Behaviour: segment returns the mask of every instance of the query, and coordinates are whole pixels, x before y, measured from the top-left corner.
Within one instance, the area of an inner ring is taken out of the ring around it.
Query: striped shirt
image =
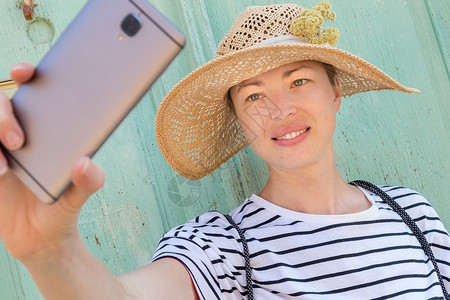
[[[377,196],[361,189],[373,205],[368,209],[359,213],[340,215],[311,215],[288,210],[275,205],[255,195],[245,200],[243,204],[229,214],[244,232],[249,248],[255,299],[384,299],[388,298],[403,299],[443,299],[443,294],[431,262],[426,256],[417,239],[397,214]],[[245,299],[246,293],[245,265],[242,245],[237,230],[232,227],[223,215],[217,212],[208,212],[170,231],[163,236],[152,260],[167,257],[175,258],[184,264],[190,274],[200,299]],[[447,290],[450,291],[450,237],[436,213],[425,198],[413,190],[390,186],[379,186],[405,209],[416,222],[431,245]]]

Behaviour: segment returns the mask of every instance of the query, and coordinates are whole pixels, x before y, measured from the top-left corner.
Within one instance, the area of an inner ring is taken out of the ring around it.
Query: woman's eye
[[[306,80],[304,79],[298,79],[294,81],[293,84],[295,86],[300,86],[306,83]]]
[[[255,101],[261,98],[261,95],[257,94],[254,94],[250,95],[247,99],[251,101]]]

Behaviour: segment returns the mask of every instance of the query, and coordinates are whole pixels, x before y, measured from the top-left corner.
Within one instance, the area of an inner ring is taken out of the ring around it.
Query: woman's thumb
[[[91,159],[87,157],[83,157],[78,159],[74,166],[72,170],[72,184],[64,194],[61,200],[65,202],[73,208],[77,209],[81,209],[82,205],[86,202],[89,197],[103,186],[105,179],[105,175],[103,169],[94,163],[93,163]]]

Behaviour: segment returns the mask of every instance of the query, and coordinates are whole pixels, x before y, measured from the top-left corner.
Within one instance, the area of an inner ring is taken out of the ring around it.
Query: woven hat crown
[[[304,8],[295,4],[277,4],[266,6],[254,6],[246,8],[242,12],[237,18],[228,32],[218,45],[216,53],[216,57],[218,57],[247,48],[266,40],[276,37],[290,34],[290,28],[292,21],[300,16]]]

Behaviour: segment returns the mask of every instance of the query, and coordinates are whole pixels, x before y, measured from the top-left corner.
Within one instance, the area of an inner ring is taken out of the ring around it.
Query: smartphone
[[[30,82],[23,84],[13,96],[12,101],[16,116],[25,133],[26,139],[24,147],[16,151],[5,151],[11,168],[20,179],[45,203],[54,203],[69,185],[72,166],[77,158],[86,155],[92,157],[112,132],[144,95],[184,46],[185,38],[170,22],[145,0],[106,0],[90,0],[72,22],[37,66],[35,75]]]

